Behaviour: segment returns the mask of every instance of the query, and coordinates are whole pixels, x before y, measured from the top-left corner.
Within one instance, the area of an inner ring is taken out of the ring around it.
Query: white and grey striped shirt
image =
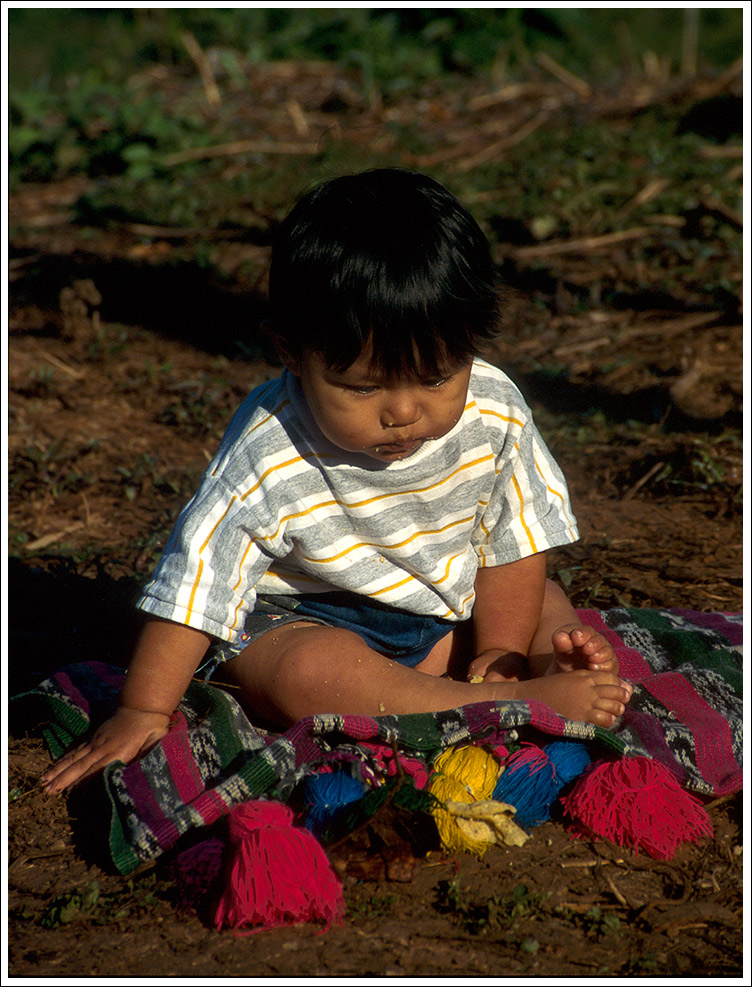
[[[348,590],[406,611],[460,621],[471,616],[477,567],[501,565],[578,539],[564,478],[532,422],[530,412],[516,387],[501,371],[480,360],[474,361],[464,413],[455,427],[442,438],[425,442],[410,458],[386,463],[339,450],[322,435],[309,411],[296,377],[287,372],[254,390],[237,411],[195,495],[183,511],[138,605],[150,614],[182,623],[224,640],[234,640],[259,594]]]

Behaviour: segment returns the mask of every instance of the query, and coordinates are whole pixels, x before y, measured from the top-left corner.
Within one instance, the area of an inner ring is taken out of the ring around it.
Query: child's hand
[[[170,718],[165,714],[130,709],[122,707],[98,729],[92,738],[68,753],[41,777],[43,785],[50,794],[58,794],[88,777],[102,770],[110,763],[117,760],[127,763],[144,754],[168,732]]]

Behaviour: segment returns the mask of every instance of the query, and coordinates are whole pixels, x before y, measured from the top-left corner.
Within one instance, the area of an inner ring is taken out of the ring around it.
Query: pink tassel
[[[665,766],[646,757],[627,757],[613,762],[601,762],[590,767],[579,780],[570,794],[561,800],[565,811],[575,822],[569,829],[577,836],[597,835],[659,859],[669,859],[682,842],[697,842],[714,834],[710,820],[698,799],[683,789]]]
[[[341,922],[344,905],[341,886],[321,846],[309,831],[292,826],[292,810],[280,803],[269,801],[255,801],[240,805],[229,814],[230,840],[233,855],[228,882],[215,914],[215,927],[258,926],[255,930],[316,920],[325,922],[327,930],[333,921]]]

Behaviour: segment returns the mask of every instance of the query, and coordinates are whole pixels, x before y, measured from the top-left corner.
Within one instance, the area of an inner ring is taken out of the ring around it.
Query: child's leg
[[[528,662],[531,675],[538,676],[560,672],[568,672],[578,669],[588,669],[618,674],[618,662],[612,648],[603,635],[590,626],[583,625],[565,594],[556,584],[547,579],[542,613],[538,628],[531,644]]]
[[[371,715],[437,711],[486,700],[540,699],[568,718],[611,726],[629,698],[630,689],[614,675],[582,669],[565,676],[553,676],[521,682],[468,683],[406,667],[371,650],[356,634],[346,630],[302,623],[289,624],[262,636],[226,665],[227,672],[241,686],[243,702],[251,713],[283,726],[315,713],[333,713]]]

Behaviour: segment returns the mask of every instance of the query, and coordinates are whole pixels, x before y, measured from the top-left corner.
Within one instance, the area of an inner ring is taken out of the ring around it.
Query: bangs
[[[292,351],[316,350],[331,369],[345,370],[367,350],[375,369],[389,377],[420,374],[442,376],[448,367],[464,363],[475,355],[480,343],[495,336],[498,309],[495,273],[487,240],[472,217],[449,192],[426,175],[386,170],[336,179],[314,189],[297,204],[281,226],[273,248],[269,288],[275,329]]]
[[[437,324],[438,314],[432,319],[428,313],[416,313],[414,318],[407,318],[402,311],[393,319],[381,320],[366,317],[360,320],[354,312],[339,325],[347,324],[349,332],[334,331],[330,334],[320,333],[317,340],[311,340],[312,345],[321,353],[326,364],[333,370],[344,371],[366,351],[375,371],[388,378],[411,376],[442,377],[450,370],[471,360],[476,354],[481,339],[466,326],[451,320],[451,332],[443,332],[444,326]],[[445,318],[447,312],[442,312],[440,317]],[[484,338],[492,338],[492,331]]]

